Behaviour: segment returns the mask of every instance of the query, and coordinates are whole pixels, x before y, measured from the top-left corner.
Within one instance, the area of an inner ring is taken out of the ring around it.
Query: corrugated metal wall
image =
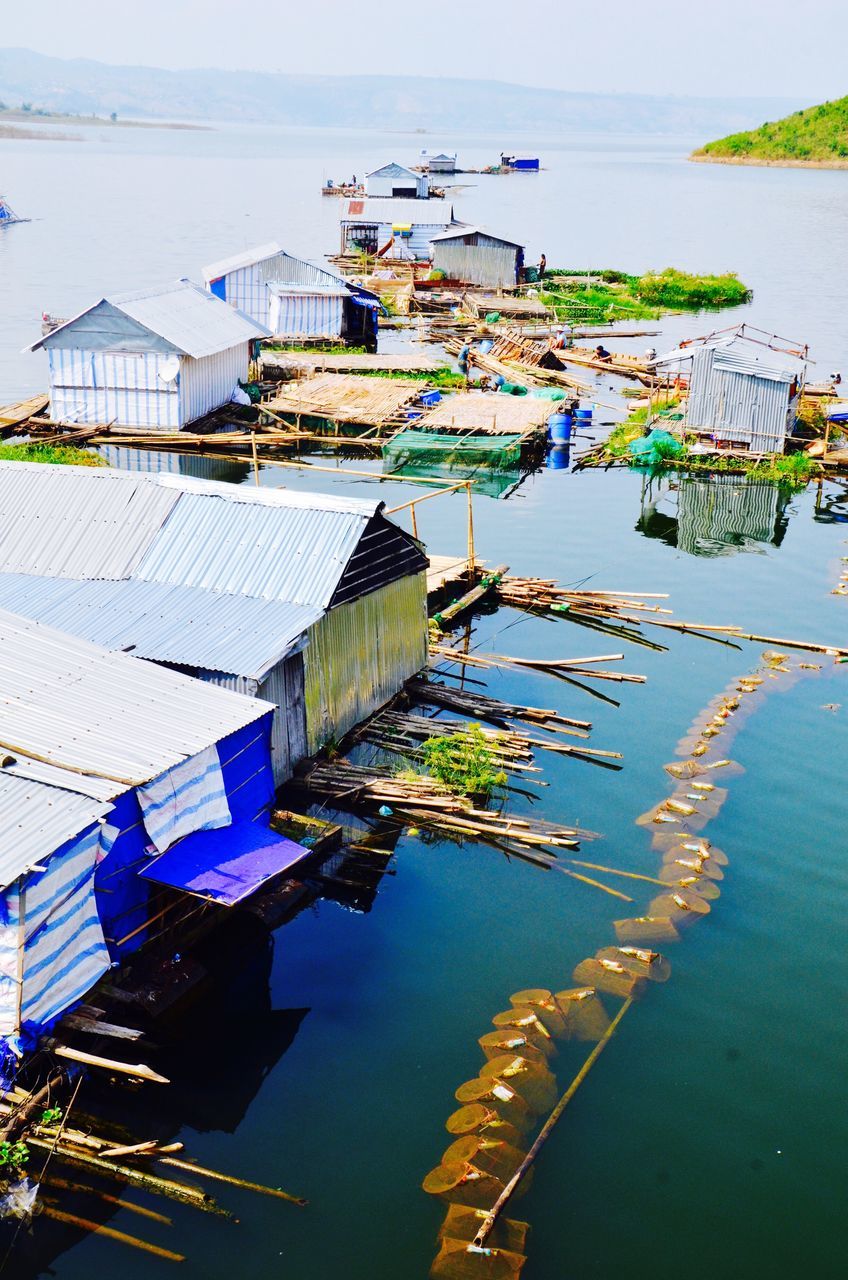
[[[248,696],[258,697],[275,705],[271,733],[271,759],[275,786],[279,786],[291,777],[295,766],[308,754],[306,721],[303,653],[297,653],[279,663],[260,681],[209,670],[198,671],[197,676],[203,680]]]
[[[229,273],[225,277],[225,298],[227,302],[242,311],[261,324],[267,324],[268,318],[269,297],[265,282],[270,277],[263,271],[264,263],[258,263]]]
[[[788,388],[787,383],[747,372],[719,367],[716,363],[716,349],[704,346],[693,358],[686,424],[693,428],[712,431],[726,439],[747,444],[755,451],[782,451],[788,426]]]
[[[179,384],[180,415],[179,426],[184,426],[207,413],[229,402],[239,380],[246,382],[249,368],[249,345],[245,343],[197,360],[187,356],[182,357]]]
[[[433,267],[444,271],[449,278],[463,281],[467,283],[493,288],[514,288],[517,282],[517,250],[507,246],[499,247],[480,245],[468,245],[458,241],[435,241],[433,245]]]
[[[310,755],[330,738],[337,738],[391,698],[411,676],[427,663],[426,573],[402,579],[350,603],[333,608],[311,629],[309,646],[304,656],[307,740]]]
[[[164,429],[176,429],[180,426],[178,384],[176,379],[167,380],[161,376],[166,361],[172,361],[175,357],[161,353],[125,354],[66,348],[48,348],[51,417],[57,420],[84,423],[118,423],[122,425],[160,427]]]
[[[315,293],[293,294],[283,294],[271,293],[269,326],[275,336],[339,338],[342,332],[344,297]]]

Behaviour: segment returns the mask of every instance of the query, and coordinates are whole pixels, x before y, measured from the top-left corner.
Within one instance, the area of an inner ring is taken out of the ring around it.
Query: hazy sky
[[[816,101],[848,94],[848,0],[634,0],[544,0],[479,0],[464,4],[455,0],[286,0],[257,6],[241,0],[39,0],[35,3],[0,0],[0,45],[21,46],[60,57],[89,57],[103,61],[180,68],[204,66],[312,73],[406,73],[502,80],[582,91],[652,92],[714,96],[782,96]]]

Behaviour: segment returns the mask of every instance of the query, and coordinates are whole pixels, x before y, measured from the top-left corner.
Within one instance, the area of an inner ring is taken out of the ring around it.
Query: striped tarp
[[[146,831],[158,851],[162,853],[183,836],[195,831],[227,826],[232,822],[218,753],[215,746],[211,746],[172,768],[146,785],[139,787],[137,793]]]

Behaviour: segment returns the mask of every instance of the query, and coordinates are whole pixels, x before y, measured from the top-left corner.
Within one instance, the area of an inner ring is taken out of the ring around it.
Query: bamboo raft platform
[[[557,407],[548,399],[468,392],[455,394],[445,397],[419,420],[420,426],[426,430],[441,433],[520,436],[522,440],[544,431],[549,417]]]
[[[382,430],[404,426],[409,421],[404,411],[416,402],[424,386],[422,382],[397,379],[370,378],[366,375],[324,373],[315,375],[297,383],[288,384],[260,406],[275,413],[319,418],[338,423],[375,427]]]
[[[531,318],[550,319],[554,314],[553,310],[538,299],[510,295],[495,296],[466,291],[462,296],[462,310],[473,318],[479,319],[496,312],[503,316],[527,319]]]
[[[306,370],[312,373],[366,373],[370,371],[405,372],[434,372],[445,365],[430,355],[418,353],[387,353],[383,354],[358,352],[345,353],[289,351],[266,351],[259,357],[263,376],[274,379],[278,371],[285,376],[296,370]]]

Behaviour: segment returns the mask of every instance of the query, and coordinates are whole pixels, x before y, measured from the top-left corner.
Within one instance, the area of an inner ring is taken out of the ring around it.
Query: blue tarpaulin
[[[310,854],[311,850],[277,834],[264,823],[241,821],[224,828],[197,831],[185,837],[164,853],[151,861],[138,873],[144,878],[203,897],[227,906],[232,906],[248,897],[273,878],[290,869]]]

